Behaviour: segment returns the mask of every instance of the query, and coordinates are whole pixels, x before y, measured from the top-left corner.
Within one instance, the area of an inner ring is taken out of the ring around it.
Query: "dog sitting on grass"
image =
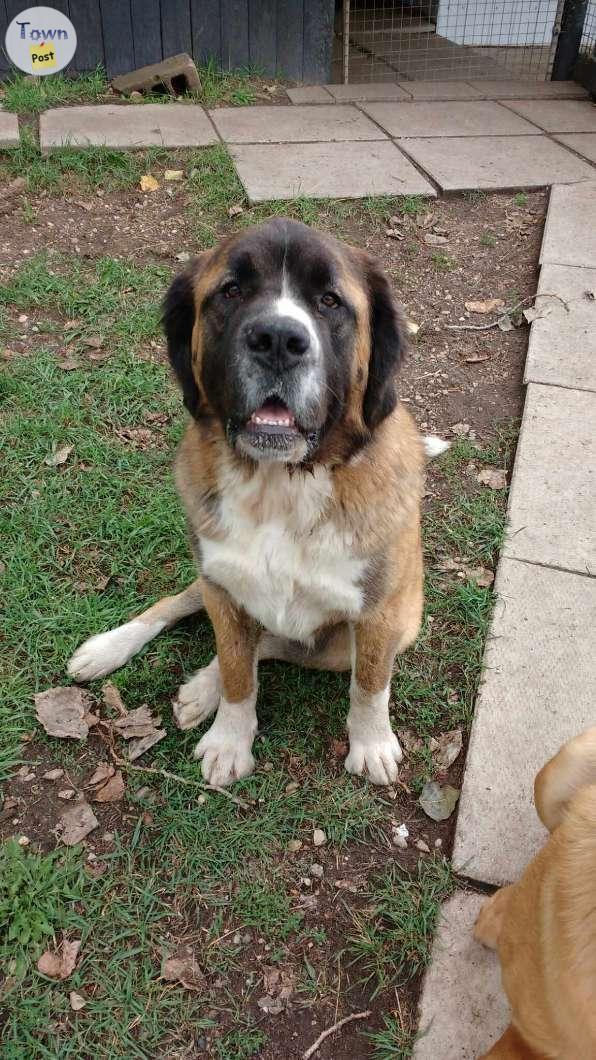
[[[386,276],[372,255],[290,220],[277,218],[232,237],[200,255],[170,286],[163,313],[170,359],[191,417],[177,456],[176,478],[201,578],[176,596],[166,598],[121,627],[88,639],[73,656],[68,671],[79,682],[102,676],[121,666],[162,630],[205,606],[214,628],[218,656],[179,689],[173,711],[181,729],[196,727],[215,712],[216,718],[195,749],[205,779],[222,786],[253,772],[258,660],[278,659],[320,669],[351,670],[348,771],[382,785],[395,781],[402,753],[389,719],[390,682],[395,655],[414,643],[422,618],[423,582],[420,516],[424,455],[436,455],[448,446],[435,437],[422,440],[405,406],[398,401],[397,376],[407,346],[407,329]]]
[[[596,726],[567,743],[535,778],[535,803],[539,816],[552,835],[528,867],[519,882],[496,892],[483,907],[473,930],[477,940],[498,951],[504,988],[512,1008],[512,1022],[502,1037],[484,1057],[489,1060],[596,1060]]]

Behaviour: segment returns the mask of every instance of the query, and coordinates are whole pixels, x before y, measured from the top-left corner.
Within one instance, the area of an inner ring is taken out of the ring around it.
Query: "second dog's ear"
[[[167,292],[163,305],[162,321],[167,339],[168,355],[182,392],[184,404],[192,416],[196,417],[199,405],[199,392],[193,373],[191,343],[196,313],[194,292],[198,276],[203,269],[208,254],[204,254],[192,261],[188,268],[174,279]]]

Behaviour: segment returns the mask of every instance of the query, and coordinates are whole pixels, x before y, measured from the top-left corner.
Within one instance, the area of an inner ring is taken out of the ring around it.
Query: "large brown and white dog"
[[[412,644],[420,627],[423,599],[419,510],[424,446],[406,409],[398,403],[396,377],[406,344],[405,326],[388,281],[372,256],[287,219],[274,219],[201,254],[173,283],[166,297],[164,319],[170,357],[191,418],[176,460],[176,477],[201,578],[175,597],[166,598],[121,627],[87,640],[72,657],[68,671],[80,682],[105,675],[126,662],[157,633],[204,606],[216,631],[217,657],[180,688],[173,709],[180,729],[192,728],[217,711],[215,720],[196,748],[206,780],[220,786],[251,773],[254,763],[251,747],[256,732],[257,662],[273,658],[334,670],[352,669],[346,769],[382,785],[394,781],[402,755],[389,721],[389,688],[394,656]],[[447,446],[432,437],[426,444],[430,456]]]
[[[483,906],[475,927],[475,937],[486,945],[498,950],[504,987],[512,1009],[512,1023],[505,1033],[485,1056],[494,1060],[596,1060],[596,727],[571,740],[537,775],[535,783],[535,803],[539,816],[552,835],[517,883],[497,891]]]

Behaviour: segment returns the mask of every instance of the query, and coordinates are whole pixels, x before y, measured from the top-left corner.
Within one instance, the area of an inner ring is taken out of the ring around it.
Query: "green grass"
[[[431,259],[436,268],[441,271],[450,271],[456,267],[457,263],[455,259],[452,256],[440,251],[436,251],[431,255]]]
[[[23,114],[36,114],[50,107],[79,103],[94,103],[107,92],[108,84],[103,70],[99,66],[94,72],[75,78],[68,77],[60,73],[42,77],[29,78],[26,74],[16,73],[1,84],[3,109]]]
[[[497,245],[497,238],[493,235],[489,233],[483,233],[479,241],[482,246],[493,248]]]
[[[446,860],[436,858],[421,860],[415,873],[410,875],[395,865],[390,865],[382,874],[371,881],[371,908],[364,914],[354,914],[354,932],[347,941],[347,950],[352,961],[357,962],[361,980],[371,989],[373,998],[381,990],[417,975],[429,962],[436,918],[442,901],[452,893],[454,883],[451,869]]]
[[[331,851],[383,839],[390,807],[384,792],[348,777],[330,751],[330,739],[343,736],[349,678],[269,663],[262,665],[257,771],[235,789],[253,805],[245,812],[214,793],[197,802],[198,789],[141,774],[127,777],[126,817],[101,879],[88,878],[79,855],[8,851],[11,863],[0,899],[4,932],[29,922],[32,938],[3,943],[20,962],[4,995],[4,1053],[8,1059],[40,1058],[181,1055],[206,1035],[220,1060],[258,1055],[265,1038],[249,1012],[263,992],[255,954],[263,937],[268,960],[303,965],[302,948],[311,942],[304,990],[317,996],[326,989],[325,955],[335,962],[324,924],[305,915],[296,895],[297,880],[317,857],[309,842],[314,827],[325,827]],[[163,362],[146,356],[148,343],[158,332],[159,301],[170,271],[106,258],[93,262],[46,252],[26,260],[0,288],[0,325],[9,336],[12,313],[26,312],[39,328],[34,354],[12,358],[0,371],[0,440],[4,465],[0,488],[4,617],[0,656],[0,775],[4,777],[22,760],[21,737],[34,731],[37,751],[48,749],[80,781],[90,769],[79,745],[47,739],[38,731],[33,712],[33,692],[65,682],[65,662],[79,642],[190,582],[194,572],[170,466],[183,423],[180,399]],[[478,488],[463,472],[469,460],[502,465],[511,437],[505,435],[484,451],[461,439],[431,471],[440,487],[426,514],[427,616],[418,644],[399,663],[393,684],[394,721],[425,734],[470,721],[492,594],[431,569],[437,551],[492,562],[502,532],[504,497]],[[350,942],[344,956],[372,993],[425,965],[437,902],[450,890],[449,874],[442,862],[426,860],[411,878],[392,867],[369,884],[371,917],[356,916],[351,927],[343,904],[336,909]],[[181,734],[172,726],[170,699],[179,683],[214,654],[213,635],[206,617],[198,617],[163,635],[113,678],[130,708],[144,702],[163,714],[167,737],[146,760],[191,781],[199,776],[191,754],[198,733]],[[48,931],[82,939],[81,958],[70,981],[53,984],[39,978],[34,963]],[[205,215],[222,221],[233,198],[226,158],[215,148],[190,179],[198,200],[209,189]],[[204,991],[192,993],[159,980],[162,956],[190,937],[206,975]],[[291,208],[327,228],[341,224],[333,206],[305,201]],[[100,365],[88,360],[81,339],[99,334],[111,357]],[[116,432],[141,427],[153,430],[155,445],[138,450]],[[74,446],[66,465],[52,469],[43,462],[53,446]],[[61,372],[55,347],[66,343],[81,366]],[[68,992],[74,988],[89,1000],[77,1017],[69,1013]],[[232,942],[234,930],[251,932],[252,942],[243,948]],[[301,854],[287,855],[288,841],[302,839]],[[154,427],[153,414],[166,414],[160,428]],[[301,785],[295,793],[285,791],[293,778]],[[149,797],[134,794],[148,782]]]
[[[372,1056],[373,1060],[410,1060],[415,1042],[415,1035],[407,1028],[403,1028],[401,1023],[396,1017],[384,1015],[383,1020],[384,1026],[382,1030],[364,1035],[370,1043],[373,1050]]]
[[[523,192],[519,192],[515,194],[513,201],[515,205],[519,207],[522,207],[528,204],[529,199],[527,193]]]

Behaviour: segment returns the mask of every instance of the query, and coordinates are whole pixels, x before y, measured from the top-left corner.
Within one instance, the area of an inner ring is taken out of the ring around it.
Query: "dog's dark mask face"
[[[215,414],[223,426],[231,447],[252,460],[275,460],[293,464],[313,461],[327,433],[345,418],[353,402],[353,387],[363,384],[358,409],[364,432],[372,430],[396,405],[395,374],[404,346],[403,329],[386,280],[369,256],[341,245],[295,221],[276,219],[236,237],[200,258],[171,287],[166,300],[164,316],[170,356],[183,390],[186,405],[195,417]]]

